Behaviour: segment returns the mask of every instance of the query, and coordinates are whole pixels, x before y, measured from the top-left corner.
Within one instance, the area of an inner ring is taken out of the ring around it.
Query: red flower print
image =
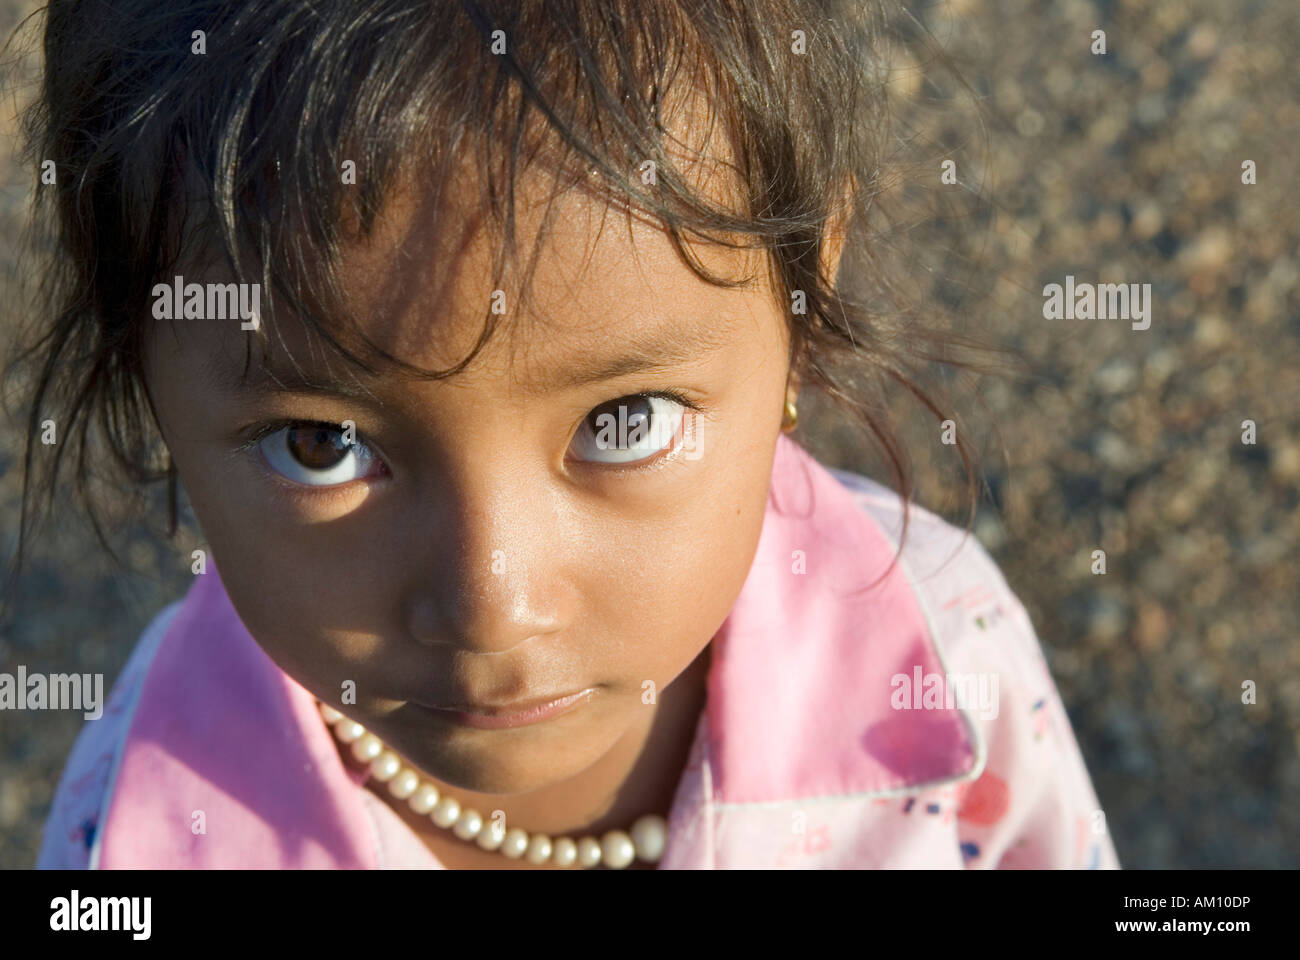
[[[1005,781],[987,769],[968,789],[958,811],[958,819],[982,826],[992,826],[1004,817],[1009,807],[1009,787]]]

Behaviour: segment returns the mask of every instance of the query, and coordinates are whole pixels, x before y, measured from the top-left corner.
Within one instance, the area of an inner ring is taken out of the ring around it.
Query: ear
[[[854,201],[856,194],[856,183],[851,175],[849,181],[841,192],[839,203],[829,211],[821,258],[821,265],[825,275],[834,282],[837,277],[847,240],[854,209]]]
[[[823,273],[835,283],[846,245],[854,208],[856,189],[854,177],[850,175],[848,183],[839,194],[841,201],[829,211],[820,262]],[[790,365],[787,383],[787,397],[792,400],[797,398],[801,385],[798,362]]]

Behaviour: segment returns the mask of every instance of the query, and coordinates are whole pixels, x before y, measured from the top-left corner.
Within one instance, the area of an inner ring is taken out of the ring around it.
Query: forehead
[[[475,202],[486,188],[474,170],[461,170],[440,202],[411,180],[394,192],[368,239],[343,246],[339,276],[347,314],[380,349],[425,369],[446,369],[470,353],[490,320],[506,328],[474,361],[483,368],[505,364],[526,381],[530,368],[556,364],[606,343],[645,341],[674,327],[686,331],[736,332],[739,322],[774,304],[761,253],[688,240],[688,250],[709,270],[746,283],[733,290],[706,283],[685,263],[664,228],[639,211],[617,208],[580,186],[557,194],[554,181],[533,170],[518,179],[515,213],[516,243],[507,249],[500,226]]]

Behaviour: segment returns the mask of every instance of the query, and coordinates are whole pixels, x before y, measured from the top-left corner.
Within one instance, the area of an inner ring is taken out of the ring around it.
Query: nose
[[[561,631],[573,609],[571,589],[557,560],[557,545],[565,541],[556,504],[538,491],[546,486],[543,478],[521,476],[518,471],[480,461],[479,466],[442,480],[425,500],[429,507],[420,514],[430,519],[417,533],[425,538],[423,574],[408,593],[408,630],[418,642],[431,646],[443,645],[477,654],[503,654],[531,638]]]

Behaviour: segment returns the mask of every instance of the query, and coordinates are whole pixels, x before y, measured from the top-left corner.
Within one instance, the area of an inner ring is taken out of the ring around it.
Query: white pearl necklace
[[[429,816],[433,823],[465,841],[473,841],[484,850],[498,852],[510,859],[522,858],[531,863],[590,868],[603,865],[620,870],[637,859],[651,863],[659,862],[666,844],[667,824],[663,817],[651,814],[640,817],[629,831],[611,830],[599,840],[591,836],[575,840],[569,837],[552,838],[542,833],[530,834],[517,826],[506,831],[499,822],[486,823],[479,812],[461,805],[453,796],[441,796],[434,785],[424,780],[377,737],[327,704],[319,703],[320,713],[339,741],[349,746],[355,759],[369,764],[370,773],[378,781],[387,783],[393,797],[406,800],[413,812]]]

